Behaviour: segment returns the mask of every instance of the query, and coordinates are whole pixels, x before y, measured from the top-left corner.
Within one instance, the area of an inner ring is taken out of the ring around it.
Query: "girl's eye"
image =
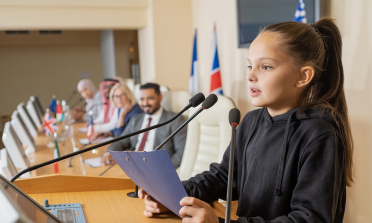
[[[272,67],[265,65],[264,64],[262,68],[265,70],[269,70],[273,68]]]
[[[248,70],[251,71],[252,70],[252,66],[248,66]]]

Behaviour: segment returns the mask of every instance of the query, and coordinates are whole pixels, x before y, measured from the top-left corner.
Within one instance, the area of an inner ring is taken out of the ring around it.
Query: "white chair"
[[[27,110],[31,117],[37,128],[38,130],[42,125],[42,124],[40,120],[36,109],[31,100],[30,99],[27,103],[27,107],[26,105]]]
[[[22,119],[17,110],[13,112],[12,117],[11,124],[15,132],[23,145],[27,148],[25,152],[27,154],[29,154],[31,152],[35,152],[35,148],[36,148],[34,139],[33,138],[31,135]]]
[[[26,109],[24,103],[22,102],[17,106],[17,110],[22,118],[22,119],[27,127],[28,130],[33,137],[36,137],[38,133],[38,132],[37,128],[30,115]]]
[[[9,155],[17,168],[19,168],[22,170],[29,167],[29,161],[24,151],[20,141],[16,135],[10,123],[11,122],[6,122],[3,133],[2,140],[6,148]],[[31,177],[31,176],[30,172],[29,172],[22,175],[21,178],[26,177]]]
[[[5,148],[1,150],[0,151],[0,174],[2,175],[9,180],[17,173],[16,167],[14,165],[11,159],[8,154],[6,149]]]
[[[134,92],[135,82],[135,80],[131,78],[126,78],[128,79],[124,79],[125,84],[126,84],[131,91]]]
[[[182,161],[178,173],[181,180],[186,180],[195,175],[204,171],[209,170],[209,165],[214,162],[220,162],[226,149],[230,142],[231,138],[231,129],[228,118],[229,112],[232,108],[235,108],[235,104],[230,98],[223,96],[218,96],[218,102],[212,107],[204,111],[188,124],[186,143]],[[189,114],[192,115],[199,107],[191,108]]]
[[[161,104],[165,110],[175,112],[173,113],[177,113],[179,112],[189,104],[189,101],[192,96],[189,92],[185,91],[166,91],[168,92],[163,92],[163,99],[161,103]],[[186,118],[188,118],[188,113],[186,112],[182,115]]]

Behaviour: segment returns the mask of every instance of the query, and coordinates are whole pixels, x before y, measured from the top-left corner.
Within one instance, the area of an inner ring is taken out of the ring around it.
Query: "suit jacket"
[[[175,168],[179,167],[181,162],[184,150],[186,139],[187,127],[186,129],[186,125],[181,131],[177,133],[174,137],[161,148],[167,150],[173,164]],[[154,143],[154,149],[158,146],[170,135],[186,120],[181,116],[172,122],[166,125],[156,129]],[[132,137],[124,139],[114,143],[109,146],[108,151],[119,151],[130,150],[134,151],[136,145],[138,141],[138,135]],[[129,134],[136,131],[140,130],[144,119],[145,114],[137,114],[132,117],[129,122],[127,126],[121,136]],[[159,120],[159,124],[164,122],[174,117],[176,114],[172,112],[166,111],[164,108]]]

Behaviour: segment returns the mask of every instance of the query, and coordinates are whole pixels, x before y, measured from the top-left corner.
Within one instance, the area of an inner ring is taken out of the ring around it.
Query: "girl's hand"
[[[184,197],[180,202],[180,206],[185,206],[180,209],[179,213],[183,219],[182,221],[183,223],[192,222],[199,222],[214,223],[218,223],[219,221],[211,206],[207,203],[196,198],[192,197]]]
[[[154,199],[149,195],[141,189],[138,192],[139,198],[141,199],[145,199],[145,203],[146,207],[144,213],[145,216],[148,217],[152,217],[154,213],[164,213],[169,212],[169,209],[164,206]]]

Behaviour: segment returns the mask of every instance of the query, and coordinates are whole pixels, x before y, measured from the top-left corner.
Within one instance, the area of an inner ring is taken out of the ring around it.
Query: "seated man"
[[[174,117],[177,114],[165,110],[160,104],[163,97],[160,91],[160,88],[158,84],[150,83],[140,86],[140,100],[139,104],[144,113],[135,115],[131,119],[121,136],[129,134],[134,132],[166,121]],[[116,142],[109,146],[108,151],[122,151],[126,150],[139,151],[151,151],[155,149],[185,121],[183,117],[181,116],[172,122],[159,128]],[[168,142],[161,148],[167,150],[171,158],[171,160],[175,168],[179,167],[181,162],[185,145],[187,128],[185,127],[179,132]],[[110,154],[107,151],[102,157],[102,163],[107,164],[113,163],[114,161]]]

